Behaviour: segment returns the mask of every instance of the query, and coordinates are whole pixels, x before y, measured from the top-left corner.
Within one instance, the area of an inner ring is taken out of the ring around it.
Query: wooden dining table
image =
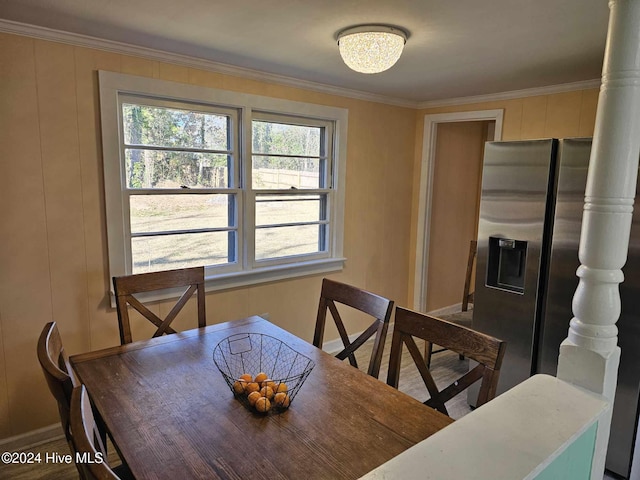
[[[247,318],[74,356],[70,360],[106,425],[122,457],[138,479],[356,479],[451,423],[450,418],[321,350],[261,317],[253,316]],[[289,408],[281,413],[265,415],[252,411],[235,398],[213,360],[213,349],[225,338],[238,333],[259,333],[275,337],[314,362],[315,366],[293,400]]]

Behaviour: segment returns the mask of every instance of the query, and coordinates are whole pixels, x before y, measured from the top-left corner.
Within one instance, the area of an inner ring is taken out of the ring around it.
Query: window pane
[[[132,149],[126,149],[126,186],[131,189],[142,188],[178,188],[182,187],[197,188],[229,188],[229,166],[232,160],[230,155],[187,152]]]
[[[315,253],[321,251],[319,247],[321,236],[321,232],[324,232],[325,227],[321,225],[305,225],[301,226],[266,228],[257,229],[256,232],[255,248],[257,260],[304,254]]]
[[[311,188],[324,188],[324,182],[321,182],[320,169],[320,165],[325,163],[324,160],[309,158],[298,158],[254,155],[252,166],[252,187],[255,189],[287,189],[294,188],[298,189]]]
[[[144,145],[162,147],[173,147],[196,148],[220,150],[230,150],[229,134],[230,116],[146,105],[122,104],[125,143],[129,145]]]
[[[256,120],[252,122],[252,143],[253,153],[310,156],[320,157],[323,153],[321,147],[321,133],[324,128],[260,121]]]
[[[234,226],[235,219],[233,195],[131,195],[130,200],[130,208],[131,230],[132,234],[176,230],[188,230]]]
[[[259,195],[256,200],[256,225],[260,226],[283,223],[302,222],[313,222],[325,219],[324,206],[326,200],[326,196],[312,195],[314,196],[285,196]]]
[[[209,232],[191,234],[167,235],[154,237],[132,238],[131,242],[132,252],[132,266],[134,274],[139,273],[181,268],[203,265],[220,265],[235,261],[236,241],[236,232]]]

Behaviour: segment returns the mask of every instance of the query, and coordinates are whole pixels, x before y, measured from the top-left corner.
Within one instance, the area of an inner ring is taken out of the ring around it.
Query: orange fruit
[[[266,397],[261,397],[256,400],[255,406],[256,410],[262,413],[264,413],[268,412],[271,408],[271,404],[270,400]]]
[[[287,408],[289,407],[290,403],[290,399],[289,395],[284,392],[280,392],[275,395],[274,400],[274,405],[278,407]]]
[[[253,391],[247,396],[250,405],[254,406],[259,398],[261,398],[261,394],[257,391]]]
[[[284,392],[284,393],[288,392],[288,387],[285,382],[280,382],[274,390],[277,393]]]
[[[249,394],[253,392],[256,392],[260,390],[260,386],[258,383],[253,382],[246,384],[246,386],[244,387],[244,391]]]
[[[254,381],[259,384],[268,379],[267,373],[261,372],[255,377]]]
[[[275,391],[276,387],[276,382],[270,379],[267,379],[260,383],[261,387],[269,386],[270,387]]]
[[[240,380],[238,380],[234,382],[233,387],[233,391],[237,394],[241,394],[245,393],[245,389],[247,385],[245,381]]]
[[[253,378],[250,374],[246,373],[239,377],[239,380],[242,380],[248,383],[253,382]]]
[[[260,389],[260,394],[264,397],[268,398],[270,401],[274,396],[274,390],[269,386],[265,386]]]

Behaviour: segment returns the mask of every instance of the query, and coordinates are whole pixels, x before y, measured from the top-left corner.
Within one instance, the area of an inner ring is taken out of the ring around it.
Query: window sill
[[[296,263],[292,264],[263,267],[259,269],[206,276],[205,281],[205,292],[211,292],[243,287],[276,281],[293,279],[301,277],[339,271],[343,269],[346,258],[341,257]],[[146,294],[136,294],[137,298],[144,303],[164,300],[179,297],[185,289],[170,289]],[[114,291],[109,291],[111,308],[116,308]]]
[[[208,292],[247,286],[274,281],[290,279],[299,277],[331,272],[341,270],[344,266],[345,258],[331,258],[329,259],[316,260],[283,265],[271,266],[253,270],[238,272],[232,272],[213,276],[205,278],[205,290]]]

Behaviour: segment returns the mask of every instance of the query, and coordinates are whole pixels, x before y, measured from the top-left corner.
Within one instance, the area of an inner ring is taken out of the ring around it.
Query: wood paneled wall
[[[0,223],[0,440],[58,422],[57,411],[40,370],[35,353],[37,337],[47,321],[56,320],[69,355],[115,345],[118,341],[116,312],[108,304],[108,276],[97,74],[99,69],[293,100],[349,108],[349,120],[344,250],[347,260],[345,269],[334,277],[392,298],[405,306],[408,295],[410,228],[412,196],[411,185],[415,139],[415,110],[345,98],[97,50],[0,33],[0,168],[2,213]],[[301,337],[311,341],[322,277],[314,276],[279,282],[207,294],[208,324],[268,312],[273,322]],[[161,313],[166,313],[168,302],[154,306]],[[191,319],[184,319],[185,329],[193,326]]]

